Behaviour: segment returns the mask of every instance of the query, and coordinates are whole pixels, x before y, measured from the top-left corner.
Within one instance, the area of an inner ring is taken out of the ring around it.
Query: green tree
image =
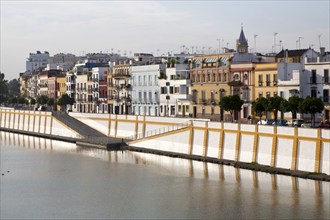
[[[306,97],[299,105],[299,111],[302,113],[307,113],[311,114],[311,120],[313,124],[313,128],[315,125],[315,115],[316,113],[320,113],[323,111],[324,107],[324,105],[323,101],[319,98],[313,97]]]
[[[35,105],[36,104],[36,100],[33,98],[31,98],[31,102],[30,100],[31,105]]]
[[[17,79],[12,79],[14,80],[10,80],[8,83],[8,92],[10,96],[19,96],[20,92],[20,87],[19,83]]]
[[[268,100],[266,98],[262,97],[261,98],[257,98],[256,100],[252,102],[252,111],[255,112],[256,116],[259,116],[260,120],[261,120],[261,119],[263,112],[265,112],[268,105]]]
[[[75,101],[74,102],[74,98],[69,97],[67,94],[63,94],[65,95],[62,95],[59,99],[57,103],[61,106],[62,109],[63,105],[65,110],[66,110],[66,106],[69,105],[73,105]]]
[[[42,96],[38,96],[37,99],[37,103],[40,105],[46,105],[47,104],[49,99],[48,96],[44,95],[40,95]]]
[[[273,97],[269,97],[268,100],[268,105],[266,110],[273,112],[274,116],[274,120],[277,121],[277,117],[278,111],[279,111],[281,107],[281,103],[283,100],[283,98],[279,96],[275,96]]]
[[[233,121],[233,113],[236,111],[240,111],[244,102],[240,98],[238,95],[234,95],[230,96],[226,96],[222,98],[221,99],[219,103],[220,108],[224,109],[225,111],[229,111],[231,116],[231,121]]]
[[[297,96],[293,96],[286,100],[284,99],[281,103],[280,111],[281,110],[283,112],[291,112],[292,114],[292,119],[295,119],[297,118],[297,114],[299,111],[299,105],[303,100],[303,99]],[[293,120],[292,121],[293,124]]]
[[[55,102],[53,98],[49,98],[47,102],[47,105],[52,106],[56,103]]]
[[[5,81],[5,74],[0,72],[0,103],[6,102],[8,99],[8,83],[6,79]]]
[[[23,97],[18,97],[18,103],[21,104],[25,104],[26,103],[26,99]]]

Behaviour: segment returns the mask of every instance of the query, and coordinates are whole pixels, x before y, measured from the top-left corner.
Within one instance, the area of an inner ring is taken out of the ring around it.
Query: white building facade
[[[165,75],[166,68],[166,64],[158,64],[156,65],[136,66],[132,66],[131,71],[132,93],[132,114],[137,115],[143,115],[158,116],[160,115],[159,104],[160,104],[159,99],[159,90],[158,79],[161,75]]]
[[[175,64],[175,66],[166,68],[166,75],[164,78],[162,75],[158,81],[159,83],[160,105],[160,116],[172,116],[185,117],[189,117],[190,109],[189,110],[190,102],[189,94],[190,82],[190,69],[188,64]]]
[[[47,66],[49,57],[49,53],[46,51],[43,53],[42,53],[39,51],[35,52],[37,53],[31,53],[29,54],[29,58],[27,58],[26,65],[26,71],[27,71],[31,72],[40,68],[43,68]]]

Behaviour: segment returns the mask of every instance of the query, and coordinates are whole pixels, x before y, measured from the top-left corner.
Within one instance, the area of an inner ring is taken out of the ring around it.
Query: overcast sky
[[[276,42],[281,41],[285,49],[297,49],[298,45],[297,41],[300,37],[300,48],[307,48],[311,46],[319,52],[319,39],[329,52],[329,14],[330,6],[328,0],[320,1],[190,1],[29,1],[1,0],[1,56],[0,71],[6,74],[6,79],[17,78],[20,72],[24,72],[26,59],[30,52],[43,51],[49,51],[51,56],[59,52],[81,55],[88,52],[113,52],[130,55],[136,52],[154,53],[154,55],[170,52],[179,53],[183,45],[191,51],[193,47],[205,52],[218,50],[220,38],[220,47],[227,46],[234,48],[242,25],[252,53],[255,47],[255,39],[257,51],[262,53],[271,52],[274,44],[274,32],[278,33],[276,37]]]

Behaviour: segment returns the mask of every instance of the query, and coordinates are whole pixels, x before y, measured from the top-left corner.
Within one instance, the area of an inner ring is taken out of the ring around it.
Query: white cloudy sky
[[[51,55],[61,52],[81,55],[85,52],[118,52],[122,54],[126,51],[128,56],[130,52],[152,52],[156,55],[169,52],[180,52],[181,46],[198,48],[200,52],[204,46],[206,52],[211,46],[211,50],[216,50],[219,46],[217,39],[223,39],[223,46],[235,47],[235,42],[240,33],[241,23],[243,23],[245,34],[249,41],[250,50],[254,50],[254,35],[257,34],[257,51],[262,52],[271,52],[274,41],[274,32],[279,33],[276,37],[277,42],[282,41],[285,48],[296,49],[299,36],[302,49],[311,46],[318,50],[319,46],[319,39],[317,35],[321,34],[321,45],[329,49],[329,16],[330,4],[328,0],[318,1],[313,0],[309,1],[192,1],[80,1],[32,1],[0,0],[1,14],[1,57],[0,70],[5,73],[7,79],[17,78],[19,73],[25,71],[25,62],[30,52],[43,51],[49,51]]]

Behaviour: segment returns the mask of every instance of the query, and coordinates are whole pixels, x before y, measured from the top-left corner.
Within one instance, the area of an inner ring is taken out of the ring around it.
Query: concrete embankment
[[[134,147],[126,145],[119,149],[123,150],[127,150],[146,153],[161,155],[178,158],[193,160],[202,161],[206,162],[232,166],[238,168],[269,173],[272,174],[277,174],[296,177],[307,179],[311,179],[321,181],[325,181],[330,182],[330,176],[323,173],[317,173],[311,172],[286,169],[282,168],[272,167],[256,163],[236,162],[232,160],[220,159],[199,156],[197,155],[192,155],[163,151],[144,148]]]

